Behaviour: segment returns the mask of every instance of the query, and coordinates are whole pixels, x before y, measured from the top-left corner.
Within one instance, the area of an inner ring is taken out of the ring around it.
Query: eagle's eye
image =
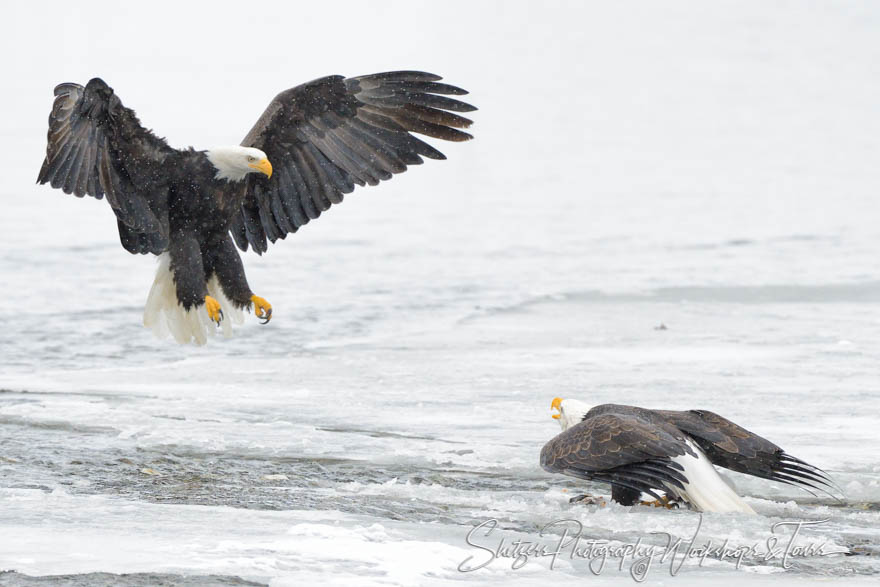
[[[252,156],[247,156],[247,161],[250,162],[255,162],[256,160],[256,158]]]

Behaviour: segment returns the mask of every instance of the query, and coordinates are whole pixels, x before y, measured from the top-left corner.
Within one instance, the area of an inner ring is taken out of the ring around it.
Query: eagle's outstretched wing
[[[806,488],[818,490],[837,498],[830,490],[841,491],[822,470],[786,453],[783,449],[766,439],[745,429],[721,416],[705,410],[673,411],[655,410],[659,414],[692,438],[700,447],[713,464],[735,471]]]
[[[37,181],[80,197],[87,195],[100,199],[106,196],[116,216],[122,245],[132,253],[161,253],[167,245],[168,232],[166,175],[159,169],[166,156],[174,151],[166,142],[141,126],[134,112],[124,106],[108,85],[95,77],[85,87],[72,83],[61,84],[55,88],[55,99],[50,116],[46,156]]]
[[[687,444],[685,437],[672,427],[648,421],[634,414],[624,413],[605,413],[593,417],[589,417],[562,432],[545,444],[541,452],[541,466],[549,472],[560,473],[579,478],[606,482],[639,492],[643,492],[660,499],[655,490],[673,486],[684,489],[683,484],[689,482],[682,473],[683,467],[670,459],[687,454],[696,456]]]
[[[413,132],[449,141],[463,141],[473,137],[457,129],[469,127],[472,121],[453,112],[472,112],[475,107],[447,96],[467,94],[463,89],[439,82],[440,76],[424,72],[398,71],[350,78],[327,76],[282,92],[272,102],[242,142],[244,146],[259,148],[266,153],[274,168],[271,179],[249,176],[248,194],[239,214],[235,215],[231,231],[239,247],[246,251],[249,243],[258,254],[267,249],[267,240],[274,242],[314,219],[353,190],[355,185],[376,184],[406,170],[407,166],[422,163],[422,157],[445,159],[442,153],[409,133]]]

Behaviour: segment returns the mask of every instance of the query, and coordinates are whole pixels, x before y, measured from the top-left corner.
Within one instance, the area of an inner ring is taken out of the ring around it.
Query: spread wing
[[[678,411],[655,411],[696,441],[713,464],[735,471],[767,479],[825,492],[836,498],[829,490],[841,491],[822,470],[786,453],[782,448],[767,440],[710,411],[702,410]]]
[[[55,88],[55,99],[50,116],[46,155],[37,181],[80,197],[88,194],[98,199],[107,198],[116,216],[122,245],[132,253],[160,253],[166,247],[168,232],[166,175],[159,169],[166,156],[174,151],[167,143],[142,127],[133,111],[123,106],[120,100],[102,80],[94,78],[85,87],[72,83],[64,83]]]
[[[272,102],[241,144],[263,150],[275,169],[271,178],[248,176],[248,196],[233,221],[231,231],[239,247],[246,251],[249,243],[258,254],[267,250],[267,239],[272,242],[293,232],[340,201],[358,185],[374,185],[406,170],[408,166],[422,163],[422,157],[444,160],[445,156],[410,132],[451,141],[463,141],[473,137],[457,128],[468,128],[472,121],[454,113],[474,111],[475,107],[447,96],[467,94],[464,90],[438,81],[440,76],[422,72],[398,71],[350,78],[327,76],[282,92]]]
[[[541,452],[541,465],[545,470],[584,479],[607,482],[660,498],[653,490],[664,489],[669,485],[683,489],[683,483],[687,482],[680,465],[670,459],[674,457],[693,453],[685,443],[685,438],[674,431],[631,414],[604,414],[585,418],[582,422],[565,430],[545,444]]]

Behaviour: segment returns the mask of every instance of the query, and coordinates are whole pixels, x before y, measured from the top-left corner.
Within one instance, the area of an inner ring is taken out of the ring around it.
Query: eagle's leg
[[[641,491],[615,484],[612,484],[611,500],[624,506],[631,506],[636,504],[641,494]]]
[[[169,247],[170,259],[170,269],[173,274],[178,302],[188,311],[193,308],[204,304],[211,320],[219,324],[223,317],[219,302],[212,297],[208,295],[202,255],[198,241],[190,236],[177,234],[172,236]]]
[[[634,489],[612,484],[612,500],[625,506],[640,505],[645,505],[657,507],[664,507],[668,509],[678,508],[678,503],[669,500],[668,496],[664,496],[660,499],[649,501],[640,501],[641,492]]]
[[[254,306],[254,311],[258,318],[263,318],[263,325],[271,319],[272,307],[264,298],[254,295],[249,286],[240,256],[230,235],[226,233],[220,241],[207,247],[205,268],[208,275],[215,273],[225,295],[239,308]]]

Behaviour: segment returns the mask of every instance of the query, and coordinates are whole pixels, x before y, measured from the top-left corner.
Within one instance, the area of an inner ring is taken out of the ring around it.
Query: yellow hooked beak
[[[554,409],[560,411],[560,413],[556,414],[552,414],[552,419],[557,419],[561,418],[561,406],[563,399],[555,396],[551,403],[551,411]]]
[[[270,179],[273,171],[271,164],[267,158],[264,158],[259,161],[255,163],[248,164],[248,166],[261,172]]]

